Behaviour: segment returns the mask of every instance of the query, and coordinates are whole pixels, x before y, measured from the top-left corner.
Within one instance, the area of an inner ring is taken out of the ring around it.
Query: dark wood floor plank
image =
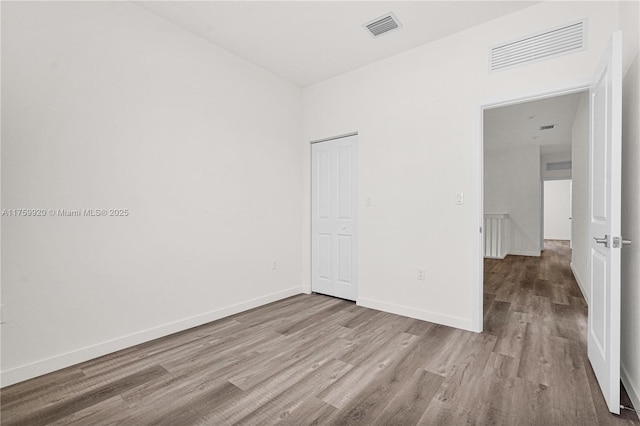
[[[555,424],[587,424],[597,417],[593,399],[576,393],[574,389],[588,389],[589,384],[581,353],[581,348],[577,342],[565,341],[553,346],[553,359],[559,361],[554,378],[549,388],[551,396],[553,420]]]
[[[488,363],[492,356],[492,351],[495,346],[496,336],[485,334],[480,334],[471,339],[464,354],[455,359],[455,364],[446,372],[446,376],[441,387],[434,398],[449,405],[455,406],[460,409],[467,411],[473,407],[473,402],[476,397],[477,388],[484,380],[483,375]]]
[[[365,388],[378,377],[393,362],[394,358],[413,347],[412,343],[419,337],[401,332],[387,340],[387,345],[369,353],[367,357],[361,360],[346,374],[330,386],[317,394],[316,397],[337,408],[341,409],[348,405]]]
[[[168,377],[151,381],[136,388],[121,394],[122,399],[126,401],[130,407],[135,408],[137,413],[136,419],[144,420],[147,416],[152,416],[165,411],[179,410],[181,407],[188,406],[191,400],[201,394],[218,388],[227,382],[229,375],[233,374],[237,368],[247,367],[257,355],[254,351],[238,355],[234,358],[229,358],[215,362],[211,361],[209,365],[195,371],[186,371],[179,375],[172,374]]]
[[[551,398],[551,394],[547,386],[540,384],[531,382],[525,379],[514,378],[513,394],[511,399],[512,407],[510,411],[509,417],[502,423],[506,425],[554,425],[550,408],[552,403]]]
[[[553,346],[555,342],[549,334],[529,323],[526,329],[520,361],[518,373],[518,377],[529,380],[534,383],[542,384],[546,386],[550,386],[555,370],[554,363],[559,361],[553,359]]]
[[[332,366],[339,362],[341,368],[347,364],[332,358],[331,353],[333,349],[330,345],[326,345],[321,349],[299,360],[296,364],[275,373],[245,392],[242,397],[221,405],[212,412],[214,416],[225,424],[234,424],[272,401],[285,390],[295,385],[314,373],[318,368],[329,368],[325,365]],[[320,385],[318,390],[323,389]]]
[[[578,342],[584,342],[581,336],[585,336],[587,332],[587,319],[584,313],[569,305],[552,303],[553,318],[551,320],[556,324],[553,328],[553,334],[564,338]]]
[[[316,310],[309,314],[305,319],[294,321],[281,327],[277,327],[275,331],[284,335],[290,335],[305,329],[310,326],[317,325],[320,321],[325,319],[333,314],[338,313],[343,310],[346,306],[351,304],[349,302],[339,299],[334,299],[332,304],[329,304],[321,309]]]
[[[35,400],[42,395],[54,393],[60,394],[64,392],[63,388],[68,381],[79,381],[87,377],[77,366],[55,372],[20,383],[20,386],[11,386],[0,389],[0,407],[10,407],[15,403],[19,405]],[[40,403],[45,402],[42,399]]]
[[[511,303],[495,300],[493,300],[489,305],[484,316],[484,332],[491,334],[499,334],[501,330],[505,327],[505,321],[510,308]]]
[[[290,387],[285,389],[268,402],[234,423],[240,425],[274,424],[288,417],[300,407],[304,401],[341,378],[354,367],[351,365],[338,360],[333,359],[325,364],[317,368],[301,380]]]
[[[242,396],[243,391],[227,381],[218,386],[205,392],[190,400],[188,404],[183,406],[178,410],[165,410],[161,414],[157,412],[147,417],[149,424],[160,426],[188,425],[194,423],[203,417],[207,413],[213,410],[215,407],[228,401]]]
[[[381,371],[377,375],[375,379],[359,390],[357,397],[352,399],[339,413],[339,417],[331,420],[333,425],[348,425],[356,423],[365,424],[372,424],[381,414],[385,407],[384,401],[387,401],[403,389],[416,371],[422,370],[421,366],[424,362],[425,355],[429,350],[430,344],[426,338],[413,340],[399,355],[391,359],[389,364]],[[380,367],[379,363],[376,367]]]
[[[397,426],[417,424],[445,378],[422,369],[417,369],[400,391],[395,394],[381,412],[375,419],[372,424],[378,426],[388,426],[397,425]]]
[[[315,397],[309,397],[301,402],[289,415],[276,420],[274,424],[291,426],[310,425],[310,426],[328,424],[329,420],[336,411],[336,408]]]
[[[489,379],[497,378],[498,379],[505,379],[517,377],[519,362],[519,358],[505,355],[495,352],[491,352],[483,373],[483,377]]]
[[[506,316],[503,327],[499,332],[498,337],[494,351],[498,353],[519,359],[522,350],[527,323],[529,316],[520,312],[509,311]]]
[[[414,335],[419,336],[423,335],[430,330],[435,326],[435,324],[428,322],[420,320],[414,319],[409,319],[411,320],[408,325],[403,331],[403,332]]]
[[[62,401],[56,404],[48,406],[28,414],[20,419],[13,418],[5,412],[3,412],[3,424],[8,425],[13,425],[26,424],[34,426],[41,425],[45,425],[57,420],[63,418],[87,407],[117,396],[127,390],[138,386],[157,377],[167,374],[169,373],[161,367],[156,366],[113,382],[108,383],[97,389],[77,397]]]
[[[347,343],[339,339],[326,340],[324,347],[319,348],[311,341],[301,341],[297,345],[283,351],[281,350],[277,353],[268,352],[252,361],[251,365],[247,368],[243,369],[238,369],[237,372],[229,376],[228,380],[240,388],[246,390],[250,389],[274,376],[291,368],[303,361],[322,355],[330,351],[331,357],[336,358],[348,348]]]

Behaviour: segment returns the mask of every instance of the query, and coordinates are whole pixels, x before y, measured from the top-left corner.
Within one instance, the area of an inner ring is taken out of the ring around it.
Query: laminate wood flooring
[[[503,260],[485,260],[485,332],[478,334],[356,306],[347,301],[319,295],[296,296],[2,389],[1,408],[2,425],[309,425],[623,425],[640,424],[629,411],[620,417],[609,414],[586,356],[586,305],[569,269],[570,252],[566,243],[549,241],[541,258],[510,256]]]

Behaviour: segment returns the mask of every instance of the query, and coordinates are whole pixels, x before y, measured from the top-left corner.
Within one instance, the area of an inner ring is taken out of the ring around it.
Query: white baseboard
[[[72,351],[32,363],[0,372],[0,387],[4,387],[77,364],[92,359],[165,336],[214,321],[225,317],[305,292],[302,287],[294,287],[229,306],[142,331]]]
[[[625,368],[623,364],[621,364],[621,380],[630,398],[635,410],[640,410],[640,383],[635,383],[631,380],[630,376]],[[640,419],[640,413],[636,413],[639,419]]]
[[[589,301],[588,294],[584,285],[574,265],[571,261],[570,266],[571,270],[585,300],[587,304],[588,305],[589,305]]]
[[[539,251],[524,251],[514,250],[510,250],[508,254],[510,255],[529,256],[540,257],[542,253],[538,250]]]
[[[357,305],[403,316],[444,325],[471,331],[475,331],[471,319],[456,317],[405,306],[359,297],[356,302]]]

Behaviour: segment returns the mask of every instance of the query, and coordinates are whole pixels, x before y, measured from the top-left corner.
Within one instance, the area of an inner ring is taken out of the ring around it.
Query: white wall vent
[[[377,37],[402,27],[402,25],[395,15],[391,12],[386,14],[371,21],[364,24],[363,25],[373,37]]]
[[[490,71],[493,72],[521,65],[581,51],[586,49],[586,31],[587,23],[585,19],[575,22],[534,34],[526,37],[490,48]]]

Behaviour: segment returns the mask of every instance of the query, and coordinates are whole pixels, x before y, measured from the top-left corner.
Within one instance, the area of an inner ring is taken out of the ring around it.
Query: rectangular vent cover
[[[586,19],[552,29],[547,30],[527,37],[494,47],[490,49],[490,71],[497,71],[521,65],[581,51],[586,49]]]
[[[550,124],[552,125],[544,125],[539,128],[541,131],[544,130],[549,130],[554,129],[556,125],[554,124]]]
[[[572,168],[572,162],[570,161],[564,161],[560,162],[555,162],[547,163],[546,166],[546,170],[548,171],[569,170]]]
[[[373,37],[377,37],[381,35],[385,34],[391,31],[402,27],[401,23],[394,14],[390,12],[367,23],[363,25],[369,32]]]

